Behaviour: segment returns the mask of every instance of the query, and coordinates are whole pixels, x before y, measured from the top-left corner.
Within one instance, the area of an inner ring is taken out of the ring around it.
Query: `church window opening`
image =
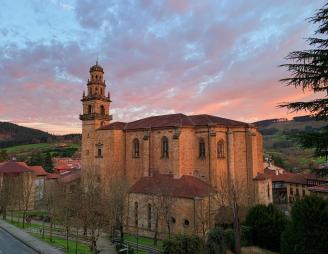
[[[200,138],[199,143],[199,158],[205,158],[205,154],[206,150],[205,149],[205,142],[203,138]]]
[[[220,140],[217,144],[217,157],[220,158],[225,158],[225,144],[223,140]]]
[[[162,139],[161,154],[161,158],[168,158],[169,156],[169,146],[168,139],[165,135]]]
[[[99,148],[97,150],[97,157],[100,158],[102,157],[102,150],[103,149]]]
[[[92,106],[90,105],[88,105],[88,114],[91,114],[92,112]]]
[[[190,223],[188,219],[185,219],[184,222],[184,226],[188,227]]]
[[[176,224],[176,220],[175,217],[171,217],[171,222],[172,224]]]
[[[135,218],[135,226],[138,227],[138,202],[135,202],[134,212]]]
[[[100,93],[102,96],[103,92],[103,89],[101,87],[100,89]]]
[[[105,115],[105,108],[102,104],[100,107],[100,111],[101,115]]]
[[[151,216],[152,218],[151,214],[152,210],[151,212],[151,204],[148,204],[148,228],[151,229]]]
[[[133,141],[133,156],[134,158],[138,158],[140,156],[140,152],[139,147],[140,149],[139,145],[139,141],[136,137]]]

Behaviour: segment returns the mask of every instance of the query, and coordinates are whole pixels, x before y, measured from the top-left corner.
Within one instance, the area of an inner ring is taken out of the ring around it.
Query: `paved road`
[[[18,240],[2,229],[0,227],[0,254],[37,254],[37,252],[36,252]]]

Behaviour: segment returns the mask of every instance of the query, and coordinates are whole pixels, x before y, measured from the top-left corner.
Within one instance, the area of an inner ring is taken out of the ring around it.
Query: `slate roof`
[[[215,116],[203,114],[199,115],[192,115],[188,116],[184,114],[178,113],[180,114],[171,114],[167,115],[153,116],[127,123],[121,122],[115,122],[104,126],[99,128],[99,130],[110,130],[114,129],[129,130],[133,130],[155,128],[183,127],[190,126],[194,127],[197,126],[206,126],[217,125],[233,127],[247,127],[250,125],[247,123],[241,122]]]
[[[157,194],[168,195],[174,197],[186,198],[205,197],[212,193],[216,192],[211,186],[205,182],[195,177],[185,175],[179,178],[175,178],[171,175],[156,174],[158,175],[147,177],[142,177],[129,189],[129,193],[153,194]]]

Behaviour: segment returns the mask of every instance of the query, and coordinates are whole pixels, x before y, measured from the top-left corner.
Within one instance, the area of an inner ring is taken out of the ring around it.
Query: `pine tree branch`
[[[277,106],[281,108],[285,107],[293,112],[297,112],[303,110],[307,111],[312,115],[316,116],[316,118],[321,119],[327,119],[328,117],[328,99],[318,99],[308,102],[301,102],[283,103]]]

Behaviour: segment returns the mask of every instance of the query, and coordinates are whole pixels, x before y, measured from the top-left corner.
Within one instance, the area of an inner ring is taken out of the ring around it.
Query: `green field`
[[[9,153],[15,153],[26,152],[34,150],[38,150],[47,148],[51,148],[51,144],[45,143],[41,143],[37,144],[33,144],[23,145],[14,146],[6,148],[4,148],[0,149],[1,150],[5,150]]]
[[[69,248],[70,249],[66,250],[66,240],[58,237],[52,237],[52,242],[48,236],[46,236],[43,238],[38,234],[33,233],[32,235],[43,241],[44,241],[55,247],[57,247],[65,251],[65,253],[69,254],[73,254],[77,253],[82,254],[90,254],[92,253],[90,250],[89,246],[86,244],[79,243],[76,245],[75,241],[73,241],[69,240],[68,243]],[[77,247],[77,251],[76,253],[76,249]]]

